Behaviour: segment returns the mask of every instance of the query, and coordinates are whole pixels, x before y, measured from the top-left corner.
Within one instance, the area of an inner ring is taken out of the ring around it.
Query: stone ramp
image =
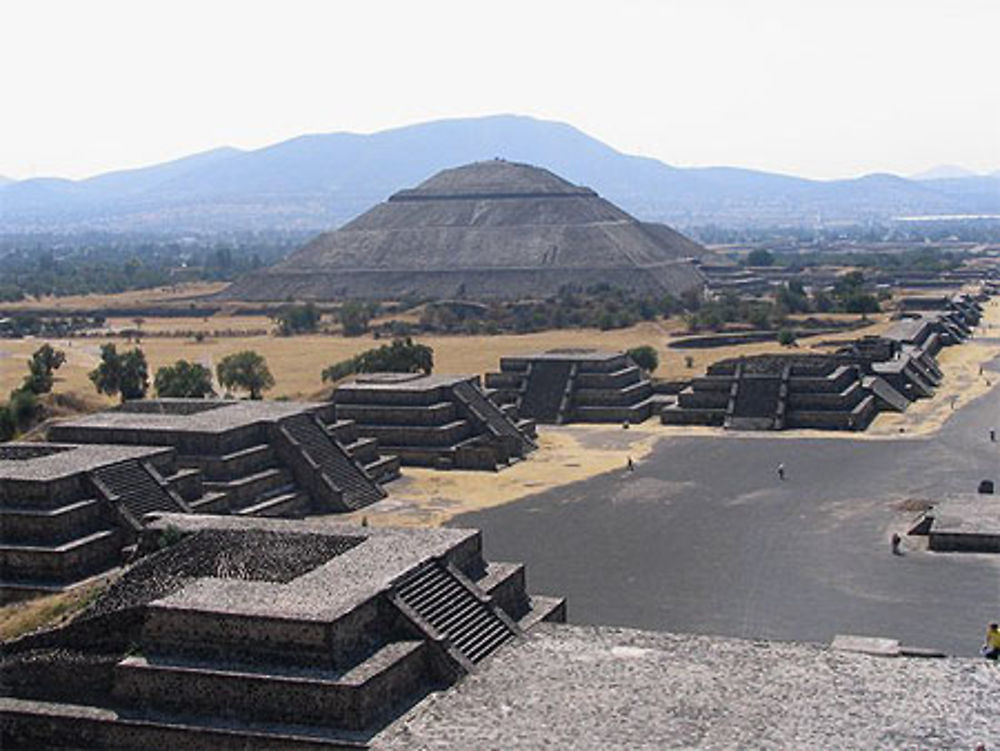
[[[516,628],[501,617],[495,609],[461,581],[447,567],[436,561],[423,567],[396,587],[396,595],[410,609],[447,639],[471,663],[479,662],[503,644],[517,635]]]
[[[170,493],[153,475],[151,469],[143,463],[135,461],[130,461],[94,469],[89,476],[97,482],[97,486],[109,494],[108,500],[120,502],[136,520],[141,521],[148,513],[187,511],[184,504]]]
[[[869,376],[862,379],[862,385],[877,397],[880,404],[884,404],[888,408],[898,412],[905,412],[909,404],[909,400],[882,378],[877,376]]]
[[[486,397],[478,388],[468,381],[464,381],[454,385],[453,392],[457,399],[461,402],[475,415],[499,438],[505,439],[515,447],[517,455],[523,455],[533,450],[537,447],[496,404]]]
[[[572,368],[572,363],[563,361],[552,361],[536,360],[532,362],[526,379],[525,390],[519,406],[519,414],[543,423],[558,423],[561,418],[560,410]]]
[[[313,415],[303,414],[287,418],[280,423],[299,444],[304,452],[327,474],[329,478],[343,493],[343,500],[346,505],[353,508],[361,508],[385,497],[386,493],[329,435]]]

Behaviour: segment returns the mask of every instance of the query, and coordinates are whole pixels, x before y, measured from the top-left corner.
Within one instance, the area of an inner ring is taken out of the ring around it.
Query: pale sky
[[[820,178],[847,177],[876,171],[909,174],[939,164],[956,164],[981,172],[1000,169],[1000,0],[609,0],[477,2],[470,0],[212,2],[4,0],[0,8],[0,175],[18,179],[47,175],[77,178],[102,172],[153,163],[224,145],[253,149],[308,132],[369,132],[438,118],[513,113],[566,122],[622,151],[654,157],[677,166],[734,165]]]

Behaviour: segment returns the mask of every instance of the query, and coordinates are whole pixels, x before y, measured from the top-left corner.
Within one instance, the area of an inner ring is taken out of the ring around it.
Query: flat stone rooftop
[[[935,505],[927,514],[933,517],[931,533],[954,534],[989,535],[1000,535],[1000,496],[979,493],[954,495]]]
[[[364,538],[360,544],[320,566],[286,583],[210,578],[198,579],[179,591],[157,602],[158,606],[226,614],[308,621],[329,622],[345,614],[389,587],[394,581],[423,562],[442,555],[463,544],[472,544],[478,551],[480,534],[477,530],[430,528],[374,528],[317,520],[286,520],[225,516],[162,514],[150,525],[150,529],[165,530],[171,527],[185,533],[207,530],[259,530],[290,534],[316,534],[344,538]]]
[[[467,375],[445,375],[410,373],[373,373],[359,376],[342,385],[351,388],[373,390],[406,391],[423,391],[441,387],[448,387],[469,380],[475,376]]]
[[[565,348],[567,349],[555,349],[532,353],[527,353],[504,359],[519,359],[565,361],[602,361],[621,356],[624,352],[606,350]]]
[[[6,443],[0,446],[0,480],[29,481],[48,481],[66,477],[130,459],[148,458],[170,452],[169,448],[142,447],[89,444],[82,445],[55,443]]]
[[[835,650],[816,644],[767,642],[600,627],[541,624],[522,641],[500,651],[453,689],[430,697],[383,732],[372,745],[383,749],[554,749],[773,748],[808,749],[907,748],[933,749],[972,748],[979,742],[992,749],[1000,736],[1000,669],[984,660],[883,657]]]
[[[272,422],[307,410],[329,406],[323,403],[243,400],[245,401],[205,401],[192,407],[198,411],[184,412],[180,408],[191,409],[193,400],[165,400],[128,401],[120,408],[60,423],[60,426],[77,427],[133,429],[147,431],[162,430],[219,433],[261,422]]]

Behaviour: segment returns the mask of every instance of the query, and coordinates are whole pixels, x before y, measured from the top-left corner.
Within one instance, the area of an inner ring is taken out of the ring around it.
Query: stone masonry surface
[[[890,658],[836,651],[813,644],[751,641],[601,627],[544,625],[536,629],[525,641],[501,651],[451,691],[431,697],[376,738],[375,747],[397,749],[659,749],[668,748],[747,749],[972,748],[980,742],[993,749],[1000,740],[1000,668],[983,660]]]

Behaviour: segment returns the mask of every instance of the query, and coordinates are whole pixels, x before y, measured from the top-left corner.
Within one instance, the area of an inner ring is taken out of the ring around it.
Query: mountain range
[[[624,154],[567,124],[511,115],[434,121],[366,135],[343,133],[305,135],[249,152],[226,147],[143,168],[108,173],[80,181],[53,178],[0,182],[0,233],[95,231],[127,232],[205,233],[247,230],[321,230],[336,227],[400,189],[415,185],[443,168],[496,157],[542,166],[577,184],[587,185],[639,218],[685,226],[713,223],[732,226],[879,220],[914,214],[1000,214],[1000,171],[983,177],[949,167],[908,178],[887,174],[872,174],[853,179],[822,181],[733,167],[677,168],[654,159]]]

